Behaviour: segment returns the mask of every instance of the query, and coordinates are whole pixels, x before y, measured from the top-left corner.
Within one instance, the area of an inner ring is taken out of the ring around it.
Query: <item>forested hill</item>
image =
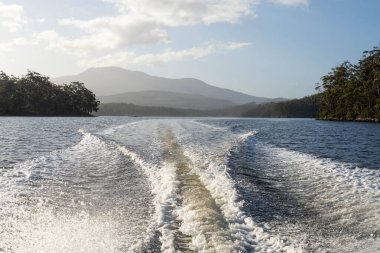
[[[3,72],[0,72],[0,116],[89,116],[94,111],[98,110],[99,102],[91,91],[85,88],[83,83],[77,82],[73,82],[67,85],[56,85],[51,82],[48,77],[42,75],[36,72],[29,71],[25,76],[19,77],[9,76]]]
[[[207,111],[188,109],[175,108],[165,107],[141,106],[133,104],[123,103],[107,103],[105,104],[100,104],[99,111],[95,114],[98,116],[151,116],[156,117],[154,116],[177,117],[189,117],[194,116],[192,117],[205,116],[214,116]]]
[[[363,57],[355,66],[347,61],[336,67],[329,73],[321,78],[321,83],[317,88],[321,90],[321,106],[319,114],[319,118],[323,119],[338,120],[346,120],[373,121],[380,122],[380,49],[376,46],[373,50],[364,52]]]
[[[275,117],[284,118],[315,118],[318,112],[320,104],[320,96],[318,93],[317,95],[309,96],[304,97],[304,98],[274,103],[261,104],[242,112],[242,117],[266,117],[277,118]]]
[[[250,104],[241,105],[219,110],[198,110],[175,108],[162,107],[142,106],[124,103],[111,103],[101,104],[99,110],[95,115],[104,116],[186,116],[199,116],[222,117],[277,117],[300,118],[314,118],[316,117],[319,105],[319,95],[311,96],[282,102],[261,104],[249,103]]]

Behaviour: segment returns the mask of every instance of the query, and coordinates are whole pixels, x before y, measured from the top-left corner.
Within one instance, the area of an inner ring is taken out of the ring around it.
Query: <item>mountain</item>
[[[132,71],[116,67],[104,67],[100,68],[91,68],[77,75],[60,77],[51,80],[57,84],[69,83],[73,81],[79,81],[85,83],[86,87],[94,92],[99,97],[132,92],[151,91],[163,91],[175,93],[190,94],[196,94],[205,97],[222,100],[227,100],[234,104],[243,104],[253,102],[260,104],[262,103],[285,100],[286,99],[272,99],[261,97],[257,97],[227,89],[216,87],[199,80],[192,78],[175,79],[152,76],[142,72],[136,71]],[[130,101],[122,101],[126,103]],[[115,97],[120,98],[120,96]]]
[[[213,110],[222,109],[237,105],[237,104],[227,100],[206,97],[201,95],[195,94],[191,94],[177,93],[165,91],[157,91],[150,90],[148,91],[130,92],[107,96],[99,97],[100,103],[124,103],[128,102],[140,106],[150,106],[167,107],[183,109],[208,110]]]
[[[122,103],[108,103],[104,104],[100,104],[99,111],[94,114],[100,116],[151,116],[182,117],[190,117],[209,116],[213,116],[207,111],[188,109],[184,109],[164,107],[148,106],[140,106],[132,104]]]
[[[315,95],[307,96],[302,98],[279,102],[274,103],[274,102],[252,106],[247,105],[246,107],[239,116],[246,117],[259,117],[282,118],[315,118],[320,108],[321,97],[319,93]]]
[[[95,115],[102,116],[179,116],[183,117],[194,116],[200,117],[204,116],[213,117],[254,117],[287,118],[315,118],[320,107],[321,98],[321,94],[317,94],[299,99],[295,99],[286,101],[261,104],[250,103],[217,110],[201,110],[152,106],[142,106],[124,103],[111,103],[101,104],[99,110]]]

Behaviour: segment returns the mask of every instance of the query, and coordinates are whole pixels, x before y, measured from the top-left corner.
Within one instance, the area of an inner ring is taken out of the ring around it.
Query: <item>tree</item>
[[[373,50],[364,52],[363,57],[355,66],[347,61],[336,67],[328,74],[321,78],[322,84],[316,87],[322,89],[321,107],[319,117],[342,120],[371,120],[380,121],[380,50],[376,46]]]
[[[82,116],[89,115],[94,111],[98,111],[99,102],[91,91],[85,88],[84,83],[74,82],[69,85],[59,86],[52,83],[48,77],[33,71],[28,71],[26,75],[19,78],[7,76],[4,72],[0,72],[0,115],[20,115],[43,116]]]

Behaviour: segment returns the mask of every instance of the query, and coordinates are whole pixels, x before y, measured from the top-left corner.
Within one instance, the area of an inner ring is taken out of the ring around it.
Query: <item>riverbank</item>
[[[361,122],[376,123],[380,123],[380,121],[378,119],[370,118],[364,118],[350,119],[352,120],[347,119],[331,118],[316,118],[316,120],[334,121],[347,122]]]

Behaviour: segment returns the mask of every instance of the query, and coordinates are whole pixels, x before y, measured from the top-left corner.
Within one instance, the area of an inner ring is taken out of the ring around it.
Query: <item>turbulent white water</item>
[[[357,167],[349,163],[344,163],[266,144],[255,137],[261,133],[253,128],[235,131],[239,125],[211,125],[195,120],[163,119],[147,119],[120,124],[96,131],[80,130],[81,141],[69,148],[53,151],[39,157],[20,162],[13,166],[1,168],[0,176],[0,252],[272,252],[377,252],[380,248],[380,171]]]
[[[135,247],[140,241],[146,231],[145,226],[149,226],[149,217],[153,211],[145,201],[151,201],[150,192],[145,190],[149,187],[132,163],[124,162],[121,154],[98,138],[82,131],[83,137],[79,144],[68,149],[18,164],[12,169],[4,169],[0,182],[1,186],[0,201],[1,205],[0,222],[1,231],[0,238],[0,249],[5,252],[116,252]],[[134,211],[140,209],[139,213]]]

